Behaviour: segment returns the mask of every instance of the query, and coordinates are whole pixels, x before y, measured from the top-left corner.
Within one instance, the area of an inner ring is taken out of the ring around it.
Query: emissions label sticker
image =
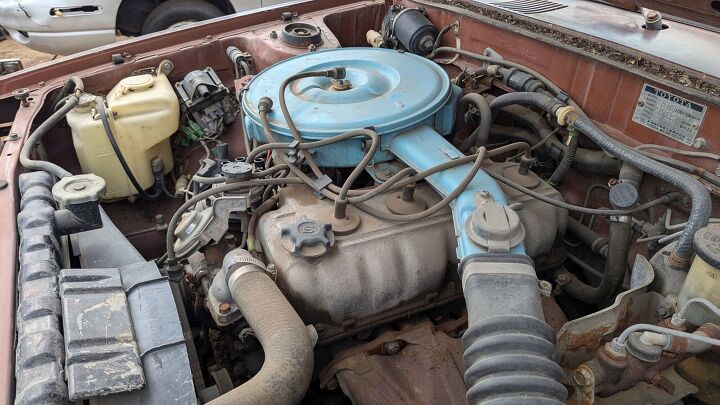
[[[640,124],[664,135],[687,145],[692,145],[701,125],[707,107],[648,84],[644,84],[632,120]]]

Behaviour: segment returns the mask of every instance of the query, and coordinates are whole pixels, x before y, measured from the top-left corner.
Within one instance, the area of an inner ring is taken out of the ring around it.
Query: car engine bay
[[[468,403],[472,404],[715,403],[720,400],[720,221],[716,200],[720,194],[720,105],[715,76],[690,75],[684,85],[652,73],[650,62],[629,67],[511,30],[452,2],[366,1],[274,15],[270,20],[212,36],[181,30],[194,39],[147,54],[113,54],[113,64],[91,72],[68,72],[53,87],[40,90],[19,89],[0,106],[15,104],[2,155],[17,158],[16,263],[12,378],[15,404],[279,404]]]

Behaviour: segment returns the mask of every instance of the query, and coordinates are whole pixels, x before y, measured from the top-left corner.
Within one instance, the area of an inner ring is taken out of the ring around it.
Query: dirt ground
[[[7,38],[7,39],[0,41],[0,59],[9,59],[20,58],[24,68],[31,67],[51,60],[56,56],[40,52],[25,47],[17,43],[11,39]]]
[[[39,52],[21,45],[7,36],[5,40],[0,40],[0,59],[11,59],[20,58],[24,68],[27,68],[33,66],[52,60],[64,57],[60,55],[55,55]],[[118,35],[115,42],[119,42],[131,38],[122,35]]]

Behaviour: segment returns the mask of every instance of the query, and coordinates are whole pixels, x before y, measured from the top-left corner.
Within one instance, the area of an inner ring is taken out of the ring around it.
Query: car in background
[[[128,36],[135,36],[164,30],[195,22],[282,3],[288,0],[61,0],[0,0],[0,25],[6,29],[12,39],[23,45],[36,50],[53,54],[66,55],[86,50],[115,42],[118,33]]]

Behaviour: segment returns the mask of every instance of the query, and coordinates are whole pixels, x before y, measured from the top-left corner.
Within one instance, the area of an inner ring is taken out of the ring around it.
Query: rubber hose
[[[631,243],[632,235],[632,224],[629,222],[614,221],[610,223],[609,230],[608,254],[606,258],[605,270],[602,276],[600,283],[594,287],[583,282],[573,275],[570,276],[570,281],[564,286],[564,290],[570,295],[583,302],[591,304],[596,304],[604,302],[615,296],[624,278],[627,266],[627,259]]]
[[[573,167],[581,171],[611,176],[617,176],[622,162],[608,155],[603,150],[593,150],[579,147],[576,152]],[[520,105],[504,107],[501,112],[509,114],[523,125],[538,133],[541,139],[545,138],[553,130],[544,118],[539,114],[532,110]],[[567,146],[555,137],[550,137],[549,142],[548,149],[553,147],[565,153]]]
[[[584,245],[590,248],[592,252],[596,253],[606,258],[608,254],[608,240],[595,232],[577,220],[569,216],[568,221],[568,230]]]
[[[467,152],[471,146],[481,144],[486,145],[490,135],[490,129],[492,122],[492,116],[490,106],[486,99],[482,95],[475,93],[470,93],[463,96],[459,101],[458,112],[455,122],[458,123],[464,122],[464,116],[470,105],[474,105],[480,114],[480,123],[476,129],[461,143],[459,150],[463,152]]]
[[[561,160],[558,166],[549,179],[548,182],[551,186],[556,186],[560,184],[572,165],[575,159],[579,141],[577,135],[574,131],[570,131],[569,138],[569,142]]]
[[[48,131],[68,114],[78,103],[78,98],[75,94],[67,97],[65,104],[63,105],[45,121],[29,136],[23,145],[20,154],[20,164],[27,169],[32,169],[41,171],[45,171],[59,178],[67,177],[72,175],[70,172],[57,165],[47,161],[34,160],[30,158],[31,152],[37,143],[45,136]]]
[[[675,247],[669,259],[669,264],[673,269],[686,268],[694,252],[693,245],[693,237],[698,230],[707,225],[712,204],[709,192],[701,183],[691,176],[644,156],[632,149],[615,141],[598,128],[587,118],[576,116],[571,122],[578,130],[596,143],[603,149],[620,159],[659,179],[675,186],[687,194],[691,199],[692,205],[686,226]]]
[[[464,378],[468,388],[466,399],[471,404],[563,404],[567,396],[567,391],[561,383],[563,372],[558,363],[559,355],[555,345],[555,331],[544,320],[538,287],[531,260],[525,255],[493,254],[486,253],[469,262],[467,257],[460,268],[461,272],[473,271],[472,265],[480,269],[464,278],[463,288],[468,314],[468,328],[462,338],[464,363],[466,367]],[[531,272],[519,272],[515,269],[522,265]]]
[[[637,151],[615,141],[593,124],[591,120],[576,112],[567,115],[566,121],[604,150],[622,161],[626,162],[659,179],[675,186],[691,197],[692,208],[685,228],[668,260],[668,264],[674,269],[687,268],[693,253],[693,236],[701,228],[707,225],[711,208],[711,201],[709,192],[699,181],[688,175],[644,156]],[[560,107],[554,98],[542,94],[525,92],[516,92],[500,96],[491,102],[491,110],[494,112],[510,103],[523,104],[528,104],[541,108],[554,115]]]
[[[276,405],[297,404],[302,400],[311,382],[314,364],[313,346],[307,328],[296,312],[276,285],[263,270],[246,272],[233,280],[233,273],[229,277],[229,286],[233,299],[262,346],[265,356],[262,368],[253,378],[209,403],[211,405],[230,405],[251,404]],[[234,271],[239,271],[246,266],[257,266],[245,263]],[[250,257],[249,251],[242,251]],[[228,254],[233,255],[237,250]]]
[[[495,98],[490,104],[490,108],[492,113],[492,119],[494,120],[500,110],[511,105],[524,104],[534,106],[550,113],[554,114],[557,109],[565,105],[558,100],[543,94],[531,92],[515,92],[513,93],[507,93]]]

